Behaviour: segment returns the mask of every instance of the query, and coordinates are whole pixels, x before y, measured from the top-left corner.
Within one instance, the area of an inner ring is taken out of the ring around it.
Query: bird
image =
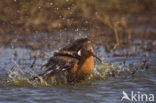
[[[47,69],[42,73],[38,75],[45,80],[46,80],[50,77],[57,74],[62,72],[66,72],[67,73],[66,75],[67,81],[68,83],[75,82],[79,82],[84,80],[88,80],[93,71],[94,65],[94,57],[101,61],[93,52],[93,48],[91,42],[88,38],[81,38],[74,41],[61,49],[57,52],[55,52],[53,56],[49,58],[48,62],[43,67]]]

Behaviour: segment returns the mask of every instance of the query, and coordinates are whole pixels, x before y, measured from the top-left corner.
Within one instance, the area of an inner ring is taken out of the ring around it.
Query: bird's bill
[[[92,52],[92,56],[99,60],[101,62],[103,61],[93,53]]]
[[[98,57],[91,51],[90,50],[86,50],[86,53],[87,51],[90,55],[91,53],[91,56],[95,57],[97,59],[102,63],[102,60]]]

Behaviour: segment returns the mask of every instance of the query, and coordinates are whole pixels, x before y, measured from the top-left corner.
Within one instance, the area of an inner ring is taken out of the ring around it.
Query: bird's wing
[[[45,79],[46,79],[51,76],[59,72],[66,71],[67,70],[71,70],[69,69],[73,68],[74,65],[78,63],[78,59],[70,57],[64,56],[54,56],[50,58],[48,62],[45,66],[46,70],[44,73],[40,74],[41,77]]]

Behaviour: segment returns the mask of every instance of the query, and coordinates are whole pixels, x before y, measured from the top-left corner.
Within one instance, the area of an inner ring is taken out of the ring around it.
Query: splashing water
[[[35,73],[30,72],[26,72],[19,68],[20,69],[14,70],[10,70],[9,72],[9,76],[11,84],[17,86],[51,86],[61,84],[67,84],[67,80],[65,74],[57,75],[52,76],[52,77],[47,80],[45,80],[41,77],[39,76]],[[104,62],[101,64],[97,64],[94,69],[92,75],[91,75],[89,80],[91,81],[94,80],[104,80],[110,77],[117,77],[128,76],[132,76],[137,72],[144,71],[147,64],[143,63],[145,64],[140,63],[138,66],[134,66],[132,70],[132,67],[125,65],[127,64],[122,63],[118,65],[110,64],[106,63],[108,62]],[[30,79],[34,77],[38,77],[40,81],[36,80],[32,80]],[[142,68],[141,68],[141,64],[145,66]],[[59,79],[58,77],[59,75]]]
[[[46,81],[40,77],[36,74],[32,73],[25,73],[18,70],[12,70],[14,71],[10,71],[8,77],[9,75],[10,82],[12,85],[19,86],[50,86],[55,84],[55,83],[51,78],[51,82]],[[37,76],[38,77],[40,81],[36,80],[33,80],[33,81],[30,79]]]

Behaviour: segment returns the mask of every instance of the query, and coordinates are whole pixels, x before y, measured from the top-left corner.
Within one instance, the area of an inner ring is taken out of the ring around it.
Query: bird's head
[[[101,63],[101,59],[94,54],[92,45],[90,40],[89,39],[85,39],[87,40],[85,41],[81,44],[81,48],[79,49],[78,54],[79,56],[88,57],[92,56],[99,60]]]
[[[91,42],[88,38],[80,38],[82,39],[78,39],[73,42],[70,44],[61,49],[60,51],[61,51],[76,52],[78,55],[84,57],[88,57],[92,56],[96,58],[100,61],[101,61],[93,52],[93,48]]]

